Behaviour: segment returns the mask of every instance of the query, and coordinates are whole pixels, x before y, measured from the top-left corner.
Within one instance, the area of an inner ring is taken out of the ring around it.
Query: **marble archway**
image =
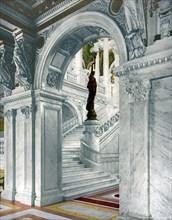
[[[127,52],[124,38],[119,28],[115,22],[109,17],[98,12],[82,12],[82,13],[75,15],[64,22],[59,26],[54,31],[51,36],[47,41],[40,55],[40,59],[38,60],[38,64],[35,73],[34,89],[38,89],[39,88],[51,90],[50,87],[53,87],[59,90],[61,89],[64,75],[69,64],[73,57],[79,49],[83,47],[86,43],[90,42],[102,37],[109,37],[115,40],[117,46],[119,51],[120,64],[127,62]],[[49,79],[53,74],[55,81],[50,83]]]
[[[12,96],[7,97],[4,101],[5,107],[5,116],[6,136],[8,136],[5,142],[5,146],[9,146],[6,152],[6,165],[5,188],[2,196],[7,199],[20,201],[25,204],[32,205],[42,206],[58,202],[63,200],[62,185],[62,103],[66,100],[61,91],[64,75],[70,62],[79,49],[87,43],[103,37],[109,37],[115,40],[119,51],[120,64],[125,63],[127,59],[127,53],[124,39],[120,30],[114,21],[108,16],[98,12],[84,12],[72,16],[57,27],[48,39],[41,52],[40,52],[35,74],[34,84],[32,90],[20,91]]]

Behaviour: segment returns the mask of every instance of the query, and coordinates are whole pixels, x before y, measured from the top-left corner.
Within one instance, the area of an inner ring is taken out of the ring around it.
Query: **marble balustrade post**
[[[84,125],[85,129],[83,133],[83,138],[82,136],[81,142],[83,142],[87,145],[86,146],[82,145],[83,147],[81,151],[81,153],[84,155],[81,155],[81,159],[87,166],[92,168],[92,170],[99,170],[100,168],[100,146],[98,133],[99,123],[97,120],[88,120],[84,122]]]

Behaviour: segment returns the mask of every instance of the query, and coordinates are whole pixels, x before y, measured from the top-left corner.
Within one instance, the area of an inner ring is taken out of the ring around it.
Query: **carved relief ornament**
[[[0,90],[2,90],[6,95],[7,96],[11,95],[11,91],[13,88],[14,83],[13,80],[12,74],[13,74],[15,70],[14,65],[11,64],[12,58],[12,51],[7,51],[4,44],[1,44],[0,49]]]
[[[13,110],[8,110],[4,113],[4,117],[7,118],[8,121],[11,122],[13,117],[15,117],[17,112],[16,109],[11,109]]]
[[[24,114],[26,119],[28,119],[30,116],[33,110],[32,106],[25,106],[21,108],[22,115],[23,114]]]
[[[35,50],[34,52],[33,40],[28,37],[24,36],[24,34],[22,33],[14,33],[15,46],[14,51],[13,61],[16,67],[16,71],[15,76],[16,81],[19,85],[20,86],[24,87],[25,90],[29,90],[33,81],[34,66]]]
[[[131,82],[127,85],[125,85],[125,92],[129,95],[130,99],[130,102],[140,102],[148,99],[149,92],[151,88],[151,86],[150,81],[135,81]]]

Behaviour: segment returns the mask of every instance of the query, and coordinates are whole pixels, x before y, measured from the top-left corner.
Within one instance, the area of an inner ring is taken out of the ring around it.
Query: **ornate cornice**
[[[140,60],[135,60],[135,62],[131,62],[127,64],[125,64],[121,67],[118,68],[118,67],[114,69],[115,73],[115,76],[118,76],[129,75],[130,73],[131,72],[147,68],[161,64],[164,64],[172,60],[172,55],[170,54],[169,56],[169,54],[167,55],[166,56],[153,59],[149,59],[148,61],[145,56],[145,61],[143,57],[142,60],[138,59]]]
[[[8,6],[2,3],[1,2],[0,8],[0,12],[6,15],[8,15],[25,25],[30,27],[33,28],[33,20],[30,19],[20,13]]]

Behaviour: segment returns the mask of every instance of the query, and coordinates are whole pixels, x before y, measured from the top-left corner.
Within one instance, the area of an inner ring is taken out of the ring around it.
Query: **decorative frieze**
[[[122,69],[121,67],[121,70],[117,71],[115,71],[115,76],[116,76],[120,77],[118,76],[128,75],[131,71],[136,70],[147,68],[152,66],[165,63],[172,60],[172,55],[171,55],[164,57],[155,59],[153,60],[148,60],[142,61],[142,63],[137,62],[133,63],[132,63],[129,65],[124,65]]]
[[[130,82],[129,84],[124,86],[125,92],[129,95],[130,99],[130,102],[139,102],[144,101],[148,99],[149,92],[151,88],[151,84],[150,81],[146,80],[148,81],[141,81],[137,80],[137,81]]]
[[[23,114],[24,114],[26,119],[28,119],[30,116],[33,110],[33,107],[31,106],[25,106],[21,108],[22,115]]]

